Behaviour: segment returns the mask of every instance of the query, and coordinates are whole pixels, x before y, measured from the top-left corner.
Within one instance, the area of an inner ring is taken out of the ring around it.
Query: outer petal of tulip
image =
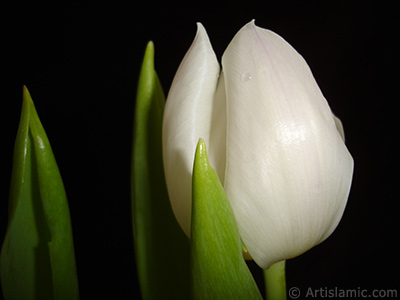
[[[227,97],[227,122],[226,167],[224,187],[233,209],[242,239],[254,261],[264,269],[276,262],[297,256],[323,241],[333,232],[341,218],[347,201],[351,183],[353,168],[353,160],[346,147],[339,131],[332,113],[304,59],[285,41],[273,32],[256,27],[253,21],[241,29],[233,39],[222,58],[222,67],[224,72]]]
[[[188,236],[190,231],[192,180],[192,172],[195,150],[200,137],[208,144],[210,140],[211,128],[222,128],[213,123],[213,101],[217,86],[220,67],[204,28],[199,22],[196,36],[191,46],[180,65],[174,79],[167,98],[164,114],[163,129],[163,156],[166,181],[173,211],[180,225]],[[214,158],[210,156],[210,163]],[[212,152],[219,153],[217,150]]]

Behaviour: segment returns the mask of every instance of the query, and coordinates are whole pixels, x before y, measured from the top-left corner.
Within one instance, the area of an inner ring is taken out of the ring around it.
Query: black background
[[[133,118],[137,81],[145,46],[152,39],[156,48],[156,68],[166,94],[177,68],[195,35],[197,22],[204,24],[219,60],[236,31],[254,18],[258,26],[271,29],[286,39],[307,60],[320,87],[335,114],[340,117],[344,125],[347,145],[355,160],[355,170],[351,193],[343,219],[335,232],[328,240],[299,257],[287,262],[287,287],[298,287],[304,297],[310,287],[314,289],[399,289],[398,203],[397,170],[395,163],[398,141],[397,112],[398,93],[393,93],[398,85],[398,67],[393,56],[397,52],[396,9],[387,2],[362,2],[312,1],[292,3],[264,1],[214,3],[196,2],[177,3],[169,1],[124,5],[90,1],[84,4],[72,3],[42,6],[25,4],[3,7],[1,14],[1,65],[0,102],[1,142],[0,239],[4,237],[7,219],[6,215],[13,148],[21,107],[23,84],[28,87],[55,154],[66,188],[71,212],[80,287],[81,299],[95,299],[100,296],[110,299],[135,299],[139,293],[135,267],[130,218],[130,162]]]

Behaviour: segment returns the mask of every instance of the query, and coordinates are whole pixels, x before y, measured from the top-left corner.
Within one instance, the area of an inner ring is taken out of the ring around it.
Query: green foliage
[[[198,300],[225,299],[263,299],[242,255],[242,245],[233,212],[224,190],[215,171],[209,164],[204,141],[200,139],[196,151],[193,173],[193,195],[191,239],[192,298]]]
[[[45,299],[78,299],[79,295],[72,233],[68,203],[62,180],[48,139],[40,121],[28,90],[24,86],[23,95],[23,103],[20,123],[15,144],[10,192],[8,225],[1,251],[0,264],[0,271],[3,293],[6,300]]]
[[[266,293],[266,300],[286,300],[286,288],[285,267],[286,261],[284,260],[279,262],[278,262],[273,265],[267,270],[263,270]]]
[[[179,226],[172,212],[165,183],[162,156],[162,123],[165,99],[160,82],[154,68],[154,44],[150,41],[146,49],[139,80],[136,103],[132,165],[132,215],[135,249],[137,266],[142,296],[144,300],[153,299],[189,299],[189,241]]]

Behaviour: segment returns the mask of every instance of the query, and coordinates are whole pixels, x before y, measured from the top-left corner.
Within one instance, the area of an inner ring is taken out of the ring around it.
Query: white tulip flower
[[[197,143],[200,137],[206,142],[211,165],[216,169],[232,207],[242,240],[255,262],[264,269],[279,261],[297,256],[325,240],[336,228],[344,212],[351,185],[353,170],[353,160],[344,143],[343,128],[339,120],[333,115],[306,62],[285,40],[273,32],[257,27],[252,20],[238,32],[229,45],[222,57],[222,72],[204,28],[199,22],[195,39],[180,65],[169,92],[165,108],[163,126],[163,155],[166,181],[173,211],[181,227],[190,237],[191,213],[191,188],[193,161]]]

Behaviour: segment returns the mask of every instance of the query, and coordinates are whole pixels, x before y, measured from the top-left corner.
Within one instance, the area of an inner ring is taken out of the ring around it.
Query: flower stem
[[[286,300],[286,291],[285,268],[285,259],[283,261],[276,263],[266,270],[263,270],[266,293],[266,300]]]

